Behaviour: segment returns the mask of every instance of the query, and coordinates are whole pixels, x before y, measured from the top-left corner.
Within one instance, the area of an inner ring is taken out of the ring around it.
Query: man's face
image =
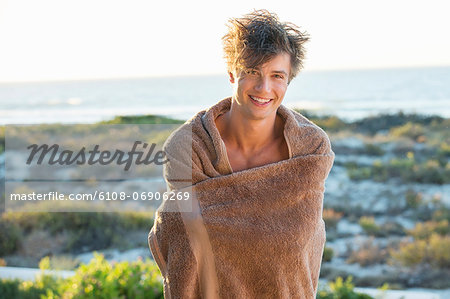
[[[256,120],[274,116],[284,97],[288,84],[291,67],[290,60],[290,55],[286,53],[282,53],[275,56],[267,62],[255,68],[243,70],[234,74],[230,73],[230,81],[233,85],[234,92],[233,96],[234,106],[243,117]]]

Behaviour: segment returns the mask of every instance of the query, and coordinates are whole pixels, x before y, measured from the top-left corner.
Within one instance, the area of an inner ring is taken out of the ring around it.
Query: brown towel
[[[157,211],[154,225],[149,235],[150,248],[163,276],[165,298],[314,298],[317,290],[318,280],[325,239],[325,229],[322,217],[324,183],[333,163],[334,156],[326,133],[301,115],[281,105],[277,112],[285,121],[284,133],[290,154],[290,159],[233,173],[230,168],[225,148],[214,122],[215,118],[230,109],[231,99],[227,98],[209,109],[199,113],[171,135],[164,146],[170,161],[165,168],[165,177],[169,190],[181,190],[190,186],[192,190],[192,212],[173,212],[180,203],[176,201],[165,201]],[[192,171],[192,181],[188,182],[180,176],[187,171]],[[192,145],[192,154],[186,147]]]

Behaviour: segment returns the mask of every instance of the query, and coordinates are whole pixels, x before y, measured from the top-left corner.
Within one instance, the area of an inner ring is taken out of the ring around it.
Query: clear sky
[[[308,1],[260,0],[256,1],[234,0],[221,1],[127,0],[0,0],[0,81],[24,81],[181,75],[221,73],[225,71],[221,47],[221,36],[225,33],[227,20],[256,9],[264,8],[277,13],[282,21],[289,21],[298,25],[310,34],[311,40],[307,45],[307,57],[304,70],[349,69],[396,67],[450,66],[450,41],[448,37],[450,26],[450,1],[444,0],[379,0],[375,1],[355,0],[326,0]]]

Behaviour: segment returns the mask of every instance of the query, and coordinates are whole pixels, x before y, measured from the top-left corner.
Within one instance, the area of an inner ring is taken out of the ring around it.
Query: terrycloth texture
[[[165,298],[315,298],[321,261],[325,240],[325,229],[322,217],[324,182],[332,166],[334,157],[328,137],[321,129],[299,114],[281,105],[277,113],[285,120],[284,135],[289,148],[290,158],[279,162],[232,173],[225,147],[214,122],[217,116],[229,110],[231,102],[229,97],[205,111],[199,113],[171,135],[164,146],[170,162],[165,165],[165,177],[170,191],[192,186],[193,212],[172,212],[178,203],[174,201],[165,201],[157,212],[154,225],[149,234],[150,249],[163,275]],[[192,167],[192,182],[187,182],[180,176]],[[186,147],[192,143],[192,157]]]

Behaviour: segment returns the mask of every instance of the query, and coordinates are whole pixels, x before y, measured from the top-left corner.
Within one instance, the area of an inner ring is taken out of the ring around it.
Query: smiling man
[[[290,55],[286,53],[275,53],[268,62],[250,69],[236,70],[229,73],[230,81],[233,85],[234,89],[230,110],[220,116],[215,120],[217,127],[226,146],[228,156],[233,171],[238,171],[286,159],[290,156],[283,134],[284,121],[276,112],[281,104],[288,86],[289,75],[291,71]]]
[[[262,10],[229,21],[229,32],[223,38],[230,82],[233,87],[233,95],[210,108],[200,112],[169,137],[164,148],[169,161],[165,166],[164,173],[169,191],[190,190],[192,196],[188,202],[189,210],[179,209],[187,204],[165,201],[157,211],[154,225],[149,235],[150,249],[162,273],[165,298],[315,298],[325,238],[325,229],[322,217],[324,182],[330,171],[334,157],[327,134],[301,115],[281,105],[289,83],[301,69],[304,52],[303,44],[309,39],[295,25],[280,22],[275,14]],[[192,175],[189,181],[181,178],[187,172]]]

